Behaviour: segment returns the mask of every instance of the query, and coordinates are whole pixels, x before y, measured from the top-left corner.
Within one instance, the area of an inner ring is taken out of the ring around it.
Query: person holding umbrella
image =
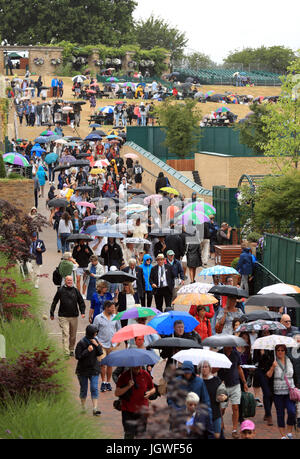
[[[122,422],[124,430],[124,439],[133,439],[140,433],[145,433],[147,426],[147,417],[144,410],[149,407],[149,399],[156,391],[151,377],[148,372],[144,370],[141,366],[137,366],[121,374],[117,382],[117,386],[115,392],[115,397],[122,397],[121,405],[122,415]]]
[[[97,339],[97,331],[96,327],[92,325],[88,325],[86,328],[86,332],[85,337],[78,342],[75,349],[75,357],[78,362],[75,372],[78,378],[80,385],[80,398],[83,412],[85,412],[85,407],[87,395],[88,381],[90,381],[90,388],[93,407],[93,416],[98,416],[102,413],[98,409],[98,382],[100,371],[100,363],[98,359],[103,353],[101,346]]]
[[[90,260],[90,258],[93,254],[92,250],[90,248],[86,242],[82,239],[80,239],[78,243],[75,246],[72,253],[72,257],[75,259],[79,266],[76,272],[76,282],[77,288],[80,293],[81,289],[81,277],[82,277],[84,273],[84,269],[87,268]],[[87,285],[83,283],[82,291],[83,293],[83,297],[85,300],[85,295],[87,287]]]
[[[243,315],[242,310],[236,307],[237,302],[236,297],[232,296],[228,296],[227,301],[227,305],[225,308],[221,308],[217,315],[215,328],[217,333],[228,334],[232,334],[233,331],[232,326],[232,322],[234,318],[239,318]]]

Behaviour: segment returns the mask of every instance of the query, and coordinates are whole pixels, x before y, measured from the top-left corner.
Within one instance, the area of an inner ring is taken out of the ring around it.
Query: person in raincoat
[[[153,290],[150,281],[150,274],[152,267],[152,258],[149,254],[145,254],[143,258],[143,262],[140,266],[142,269],[145,282],[145,288],[144,295],[141,299],[141,303],[144,308],[146,305],[146,300],[147,302],[147,307],[151,307],[152,303],[153,295]]]
[[[41,189],[41,196],[44,197],[44,189],[46,181],[48,178],[46,173],[42,165],[40,165],[38,169],[37,174],[36,174],[38,178],[40,187]]]

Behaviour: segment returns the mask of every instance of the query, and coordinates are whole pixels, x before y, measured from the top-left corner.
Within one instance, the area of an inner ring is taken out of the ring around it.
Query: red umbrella
[[[157,331],[151,327],[146,325],[138,324],[134,324],[123,327],[122,329],[115,333],[112,339],[112,343],[120,343],[120,342],[132,339],[138,336],[143,336],[153,334],[157,334]]]

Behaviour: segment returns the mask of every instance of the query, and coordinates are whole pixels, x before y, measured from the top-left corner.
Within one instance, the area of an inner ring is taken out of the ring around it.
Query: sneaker
[[[260,400],[259,398],[255,398],[257,408],[258,407],[262,407],[263,405],[263,404]]]
[[[97,410],[93,410],[93,416],[100,416],[101,415],[101,411]]]
[[[105,383],[106,389],[106,391],[112,391],[112,387],[110,383]]]
[[[288,433],[286,436],[287,439],[293,439],[293,437],[292,433]]]
[[[104,382],[102,382],[100,390],[101,392],[105,392],[106,390],[106,383]]]

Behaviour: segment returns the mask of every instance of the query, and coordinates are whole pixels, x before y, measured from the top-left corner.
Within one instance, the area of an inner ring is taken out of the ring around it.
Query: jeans
[[[213,335],[216,334],[215,325],[216,327],[216,319],[221,307],[219,305],[216,309],[215,307],[215,313],[211,320],[211,324],[212,332]]]
[[[218,418],[213,421],[213,429],[214,433],[220,434],[221,433],[221,429],[222,419],[221,417]]]
[[[141,115],[141,126],[146,126],[146,117],[147,119],[146,115]]]
[[[277,423],[278,427],[283,428],[285,428],[285,410],[287,410],[288,415],[287,420],[287,424],[288,426],[292,426],[295,424],[296,420],[296,406],[294,401],[290,400],[289,395],[290,394],[282,395],[275,395],[274,393],[274,402],[276,410],[277,416]]]
[[[53,168],[50,166],[48,166],[49,178],[49,182],[54,182],[54,174],[55,176],[54,168]]]
[[[260,368],[257,368],[256,372],[257,378],[258,380],[263,393],[263,403],[265,411],[265,415],[268,417],[272,416],[271,415],[272,400],[272,396],[267,376],[264,373]]]
[[[120,116],[120,114],[116,114],[115,117],[115,125],[118,126],[119,126]]]
[[[57,250],[61,251],[62,249],[62,245],[61,240],[58,234],[58,230],[56,230],[57,232]]]
[[[80,397],[81,399],[85,399],[87,398],[88,386],[88,381],[90,381],[90,385],[91,397],[93,399],[98,399],[98,385],[99,375],[91,375],[89,376],[77,375],[80,385]]]
[[[62,249],[62,254],[63,254],[67,251],[69,251],[69,242],[67,242],[67,239],[70,235],[70,233],[60,233],[60,237]]]

